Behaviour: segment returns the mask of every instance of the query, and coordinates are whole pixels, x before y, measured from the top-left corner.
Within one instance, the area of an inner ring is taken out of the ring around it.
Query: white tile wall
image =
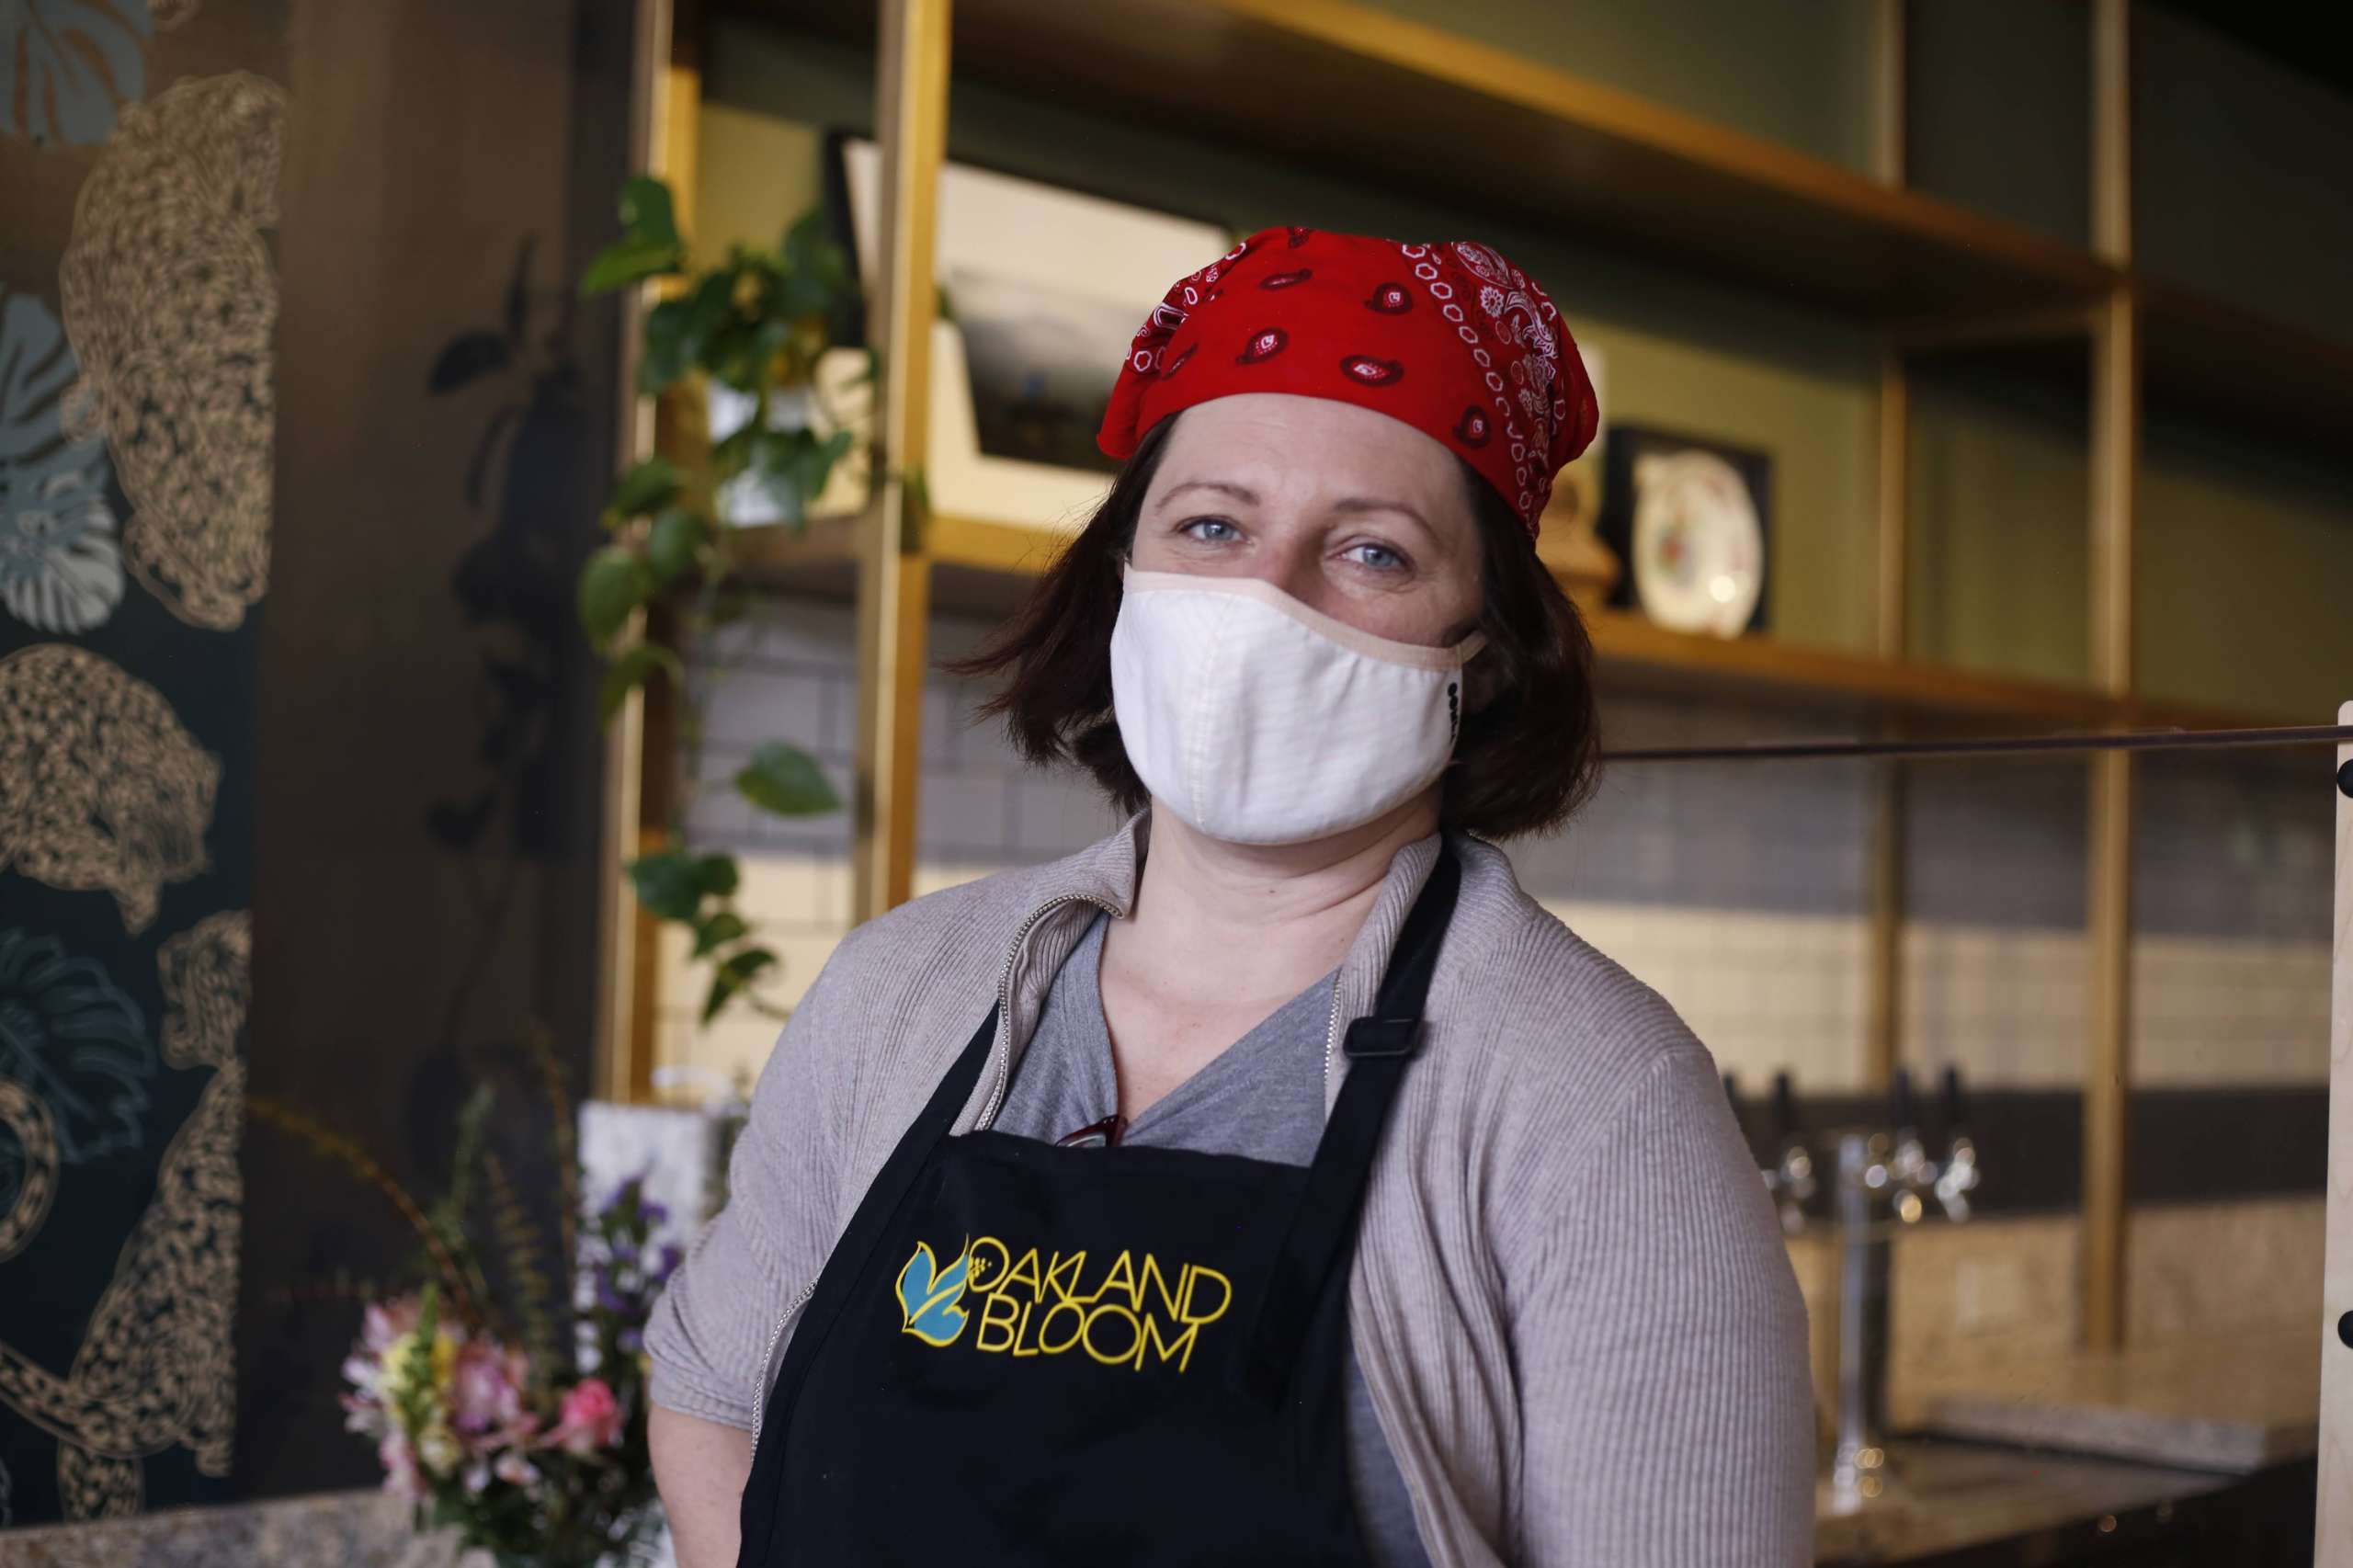
[[[1812,1093],[1862,1086],[1869,924],[1861,914],[1868,773],[1856,764],[1629,766],[1562,839],[1515,847],[1525,882],[1566,923],[1665,995],[1730,1071],[1756,1085],[1786,1068]],[[1953,1062],[1979,1086],[2064,1088],[2080,1081],[2086,1008],[2078,799],[2057,775],[2014,767],[1938,775],[1914,794],[1925,902],[1904,932],[1903,1018],[1905,1060],[1932,1073]],[[855,716],[851,610],[835,604],[778,599],[721,634],[697,681],[707,700],[706,790],[689,819],[693,835],[744,857],[742,904],[785,960],[767,998],[782,1009],[797,1001],[849,921],[847,816],[783,823],[751,812],[725,782],[756,744],[783,738],[810,748],[847,793]],[[2135,945],[2131,1013],[2135,1081],[2154,1085],[2309,1084],[2326,1078],[2328,930],[2308,915],[2260,926],[2282,935],[2183,934],[2186,896],[2166,897],[2165,930],[2144,932]],[[935,675],[926,692],[917,892],[1066,853],[1101,835],[1116,819],[1086,781],[1020,766],[995,730],[969,724],[978,693],[967,683]],[[2239,839],[2289,840],[2274,793],[2172,783],[2159,772],[2158,832],[2206,838],[2144,849],[2183,889],[2214,888],[2218,933],[2245,932],[2246,905],[2325,910],[2295,878],[2326,879],[2325,858],[2245,857]],[[741,1008],[705,1030],[694,1021],[703,984],[674,932],[663,945],[659,1048],[665,1059],[756,1068],[774,1042],[776,1021]],[[1627,704],[1606,715],[1614,744],[1703,739],[1707,723],[1686,711]],[[936,655],[971,649],[987,628],[944,617],[933,628]],[[1779,721],[1742,714],[1743,732],[1765,733]]]
[[[1867,773],[1852,764],[1624,767],[1564,838],[1514,849],[1524,882],[1573,928],[1661,993],[1752,1093],[1785,1068],[1811,1093],[1860,1089],[1865,1058]],[[1938,775],[1914,792],[1915,905],[1903,947],[1904,1058],[1929,1074],[1956,1062],[1977,1085],[2063,1089],[2080,1081],[2086,1008],[2079,798],[2057,775],[2012,767]],[[2153,1085],[2313,1084],[2327,1076],[2326,857],[2246,853],[2245,841],[2296,846],[2310,824],[2282,825],[2276,794],[2154,774],[2143,858],[2160,913],[2135,941],[2131,1017],[2135,1081]],[[780,600],[719,640],[704,774],[717,784],[692,813],[692,832],[743,855],[742,906],[784,960],[767,999],[780,1010],[795,1005],[849,924],[847,818],[779,824],[745,809],[724,781],[756,744],[783,738],[809,747],[847,790],[855,716],[849,610]],[[1922,1227],[1903,1236],[1895,1257],[1892,1397],[1905,1418],[1907,1373],[2062,1351],[2074,1335],[2078,1224],[2062,1214]],[[2317,1289],[2319,1198],[2134,1211],[2128,1254],[2132,1342],[2258,1326],[2305,1312]],[[1114,821],[1086,784],[1023,768],[993,731],[967,726],[976,693],[939,676],[926,692],[917,894],[1078,848]],[[678,933],[664,933],[660,1049],[664,1059],[756,1072],[774,1044],[777,1020],[740,1007],[706,1029],[694,1020],[703,984]],[[1835,1375],[1836,1249],[1816,1233],[1791,1242],[1791,1256],[1813,1312],[1817,1382],[1826,1403]],[[1618,715],[1609,739],[1620,745],[1722,738],[1699,718],[1650,707]],[[944,619],[934,626],[935,653],[967,650],[984,629]],[[1744,730],[1769,733],[1776,721],[1748,714]]]

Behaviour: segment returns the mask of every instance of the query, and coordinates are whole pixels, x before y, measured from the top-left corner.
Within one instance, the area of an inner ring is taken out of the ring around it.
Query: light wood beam
[[[945,153],[950,38],[950,0],[883,0],[878,66],[878,127],[882,165],[880,291],[869,319],[879,327],[881,358],[879,507],[861,539],[857,621],[858,717],[854,793],[853,919],[863,922],[907,900],[912,891],[931,565],[921,546],[920,485],[911,483],[926,449],[931,331],[936,311],[935,268],[938,177]]]

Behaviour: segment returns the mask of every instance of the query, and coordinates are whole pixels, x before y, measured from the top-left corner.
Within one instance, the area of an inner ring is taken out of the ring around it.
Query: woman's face
[[[1451,644],[1474,630],[1483,599],[1482,551],[1468,482],[1454,454],[1425,433],[1370,410],[1326,398],[1256,392],[1216,398],[1178,415],[1140,511],[1131,560],[1137,570],[1259,578],[1326,615],[1375,636],[1429,647]]]

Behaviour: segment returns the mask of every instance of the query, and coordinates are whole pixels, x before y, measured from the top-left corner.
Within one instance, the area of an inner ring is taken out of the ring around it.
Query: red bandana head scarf
[[[1478,243],[1409,244],[1292,226],[1261,230],[1218,260],[1176,283],[1139,330],[1115,386],[1097,443],[1109,457],[1124,460],[1156,423],[1181,409],[1224,395],[1257,392],[1325,397],[1387,414],[1438,440],[1470,464],[1518,514],[1533,540],[1558,471],[1591,442],[1598,415],[1591,384],[1573,340],[1543,290],[1495,250]]]

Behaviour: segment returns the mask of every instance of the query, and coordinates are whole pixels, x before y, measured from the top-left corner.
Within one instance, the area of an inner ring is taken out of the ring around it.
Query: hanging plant
[[[693,684],[688,681],[688,649],[706,649],[720,627],[744,614],[745,597],[734,584],[736,532],[715,499],[751,487],[766,494],[787,526],[800,527],[856,437],[840,425],[824,433],[801,415],[817,403],[817,363],[851,329],[860,301],[847,261],[813,210],[791,226],[777,250],[733,245],[715,267],[694,267],[677,229],[670,190],[659,179],[631,180],[620,199],[623,236],[591,263],[580,288],[591,296],[661,280],[665,296],[644,315],[637,390],[657,399],[682,386],[716,382],[747,402],[750,416],[710,445],[707,468],[691,474],[660,455],[640,461],[619,480],[602,516],[609,541],[587,561],[577,586],[580,623],[607,663],[599,707],[608,722],[636,687],[665,679],[677,697],[683,773],[690,783],[673,807],[665,846],[625,866],[642,907],[691,931],[693,957],[712,966],[701,1016],[706,1023],[736,998],[774,1013],[752,987],[778,960],[733,903],[741,875],[734,855],[697,849],[686,832],[692,792],[702,788],[699,765],[711,663]],[[799,818],[838,811],[841,800],[815,760],[801,748],[779,740],[756,747],[731,784],[756,811]]]

